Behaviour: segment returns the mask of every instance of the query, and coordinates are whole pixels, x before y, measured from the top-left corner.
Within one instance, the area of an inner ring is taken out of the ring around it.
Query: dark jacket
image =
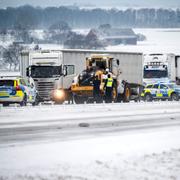
[[[99,93],[100,91],[100,87],[101,81],[97,79],[96,79],[94,80],[93,81],[93,90],[94,92]]]

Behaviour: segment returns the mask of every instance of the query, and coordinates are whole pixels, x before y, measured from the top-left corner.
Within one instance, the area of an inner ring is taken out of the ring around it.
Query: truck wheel
[[[119,101],[117,99],[118,94],[117,93],[117,88],[115,88],[117,87],[113,88],[112,97],[113,101],[115,102]]]
[[[130,100],[130,98],[131,94],[130,89],[128,85],[126,85],[123,96],[123,102],[129,102]]]
[[[35,106],[39,104],[39,100],[40,100],[38,93],[35,100],[32,104],[34,106]]]
[[[77,104],[84,104],[85,101],[87,101],[87,98],[82,96],[74,95],[74,102]]]
[[[122,102],[123,100],[124,95],[122,94],[118,94],[117,98],[117,102]]]
[[[152,101],[152,95],[148,93],[148,94],[145,95],[145,101],[150,102]]]
[[[171,100],[174,101],[178,101],[179,99],[178,95],[176,93],[172,93],[171,96]]]
[[[27,104],[27,95],[25,94],[22,102],[20,102],[20,106],[26,106]]]
[[[8,105],[10,104],[6,102],[2,104],[4,108],[5,107],[10,106]]]
[[[54,101],[54,104],[59,105],[64,103],[64,101]]]

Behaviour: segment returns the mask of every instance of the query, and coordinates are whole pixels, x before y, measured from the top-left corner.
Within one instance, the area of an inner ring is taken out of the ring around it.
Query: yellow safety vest
[[[112,78],[108,78],[107,81],[106,87],[112,87],[113,83],[113,79]]]

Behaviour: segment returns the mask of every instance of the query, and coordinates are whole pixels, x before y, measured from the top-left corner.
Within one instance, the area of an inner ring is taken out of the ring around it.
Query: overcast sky
[[[166,8],[180,8],[180,0],[129,0],[131,1],[127,0],[0,0],[0,8],[5,8],[8,6],[14,7],[19,6],[26,5],[28,4],[34,6],[42,6],[40,7],[54,6],[71,5],[76,4],[77,6],[81,6],[107,7],[129,7],[133,8],[144,7],[153,7],[157,8],[161,7]]]

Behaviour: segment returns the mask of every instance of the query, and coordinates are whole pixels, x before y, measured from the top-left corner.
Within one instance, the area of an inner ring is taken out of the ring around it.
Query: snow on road
[[[109,180],[149,180],[180,180],[180,125],[173,125],[175,126],[146,129],[139,129],[131,131],[123,131],[100,134],[96,134],[91,136],[82,136],[77,138],[64,141],[60,140],[44,142],[28,143],[23,143],[15,145],[11,144],[6,146],[0,146],[0,180],[12,180],[16,179],[29,180],[38,180],[42,179],[49,180]],[[22,108],[16,107],[0,108],[0,134],[4,128],[15,128],[23,125],[27,126],[31,126],[33,122],[38,120],[40,124],[45,122],[51,124],[48,120],[57,121],[62,121],[66,119],[72,122],[76,119],[94,117],[98,122],[102,121],[101,116],[108,116],[110,121],[114,115],[124,117],[129,121],[134,121],[133,114],[145,119],[149,116],[161,120],[167,116],[171,121],[175,120],[180,121],[178,114],[180,111],[180,102],[155,102],[153,103],[139,103],[117,104],[96,104],[74,105],[28,107]],[[162,116],[157,116],[160,111]]]

